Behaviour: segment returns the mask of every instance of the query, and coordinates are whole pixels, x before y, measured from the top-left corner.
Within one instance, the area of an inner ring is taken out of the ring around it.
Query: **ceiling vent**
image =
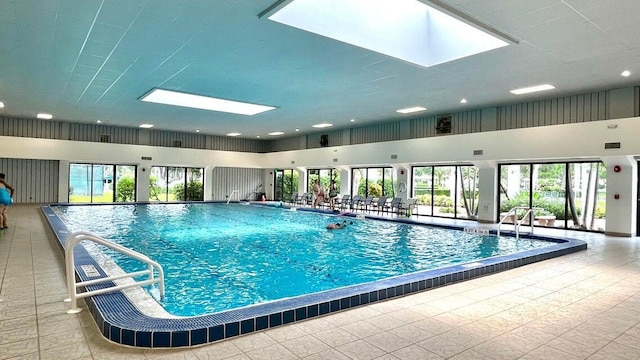
[[[452,117],[451,115],[443,115],[445,116],[440,116],[436,118],[436,134],[440,135],[443,134],[451,134],[452,132],[452,127],[451,123]]]

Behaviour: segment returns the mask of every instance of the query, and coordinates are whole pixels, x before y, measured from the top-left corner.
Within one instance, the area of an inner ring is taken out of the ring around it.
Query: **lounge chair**
[[[299,194],[295,193],[294,194],[293,193],[288,201],[285,202],[291,203],[289,204],[294,205],[298,203],[299,199]]]
[[[413,214],[414,209],[416,209],[417,199],[415,198],[410,198],[405,202],[401,202],[397,210],[398,214],[403,213],[407,216],[409,216]]]
[[[391,202],[383,206],[383,211],[393,212],[397,212],[399,208],[402,198],[393,198]]]
[[[386,196],[382,196],[378,198],[378,200],[372,205],[376,208],[377,212],[382,212],[387,201],[387,197]]]
[[[341,197],[336,197],[335,200],[334,204],[334,208],[342,209],[345,204],[350,204],[350,194],[346,194]]]
[[[373,196],[369,196],[364,199],[364,200],[360,202],[359,207],[360,210],[363,210],[368,211],[370,206],[374,205],[373,204]]]
[[[361,204],[363,200],[362,196],[358,195],[354,195],[351,201],[351,209],[356,210]]]

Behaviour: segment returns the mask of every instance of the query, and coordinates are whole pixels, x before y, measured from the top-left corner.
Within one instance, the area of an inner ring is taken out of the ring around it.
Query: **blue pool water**
[[[166,296],[161,303],[168,312],[182,316],[202,315],[264,302],[378,280],[394,276],[549,246],[554,243],[535,240],[472,234],[454,230],[384,221],[350,218],[278,208],[232,204],[153,204],[149,205],[102,205],[57,207],[56,211],[70,231],[88,231],[145,254],[163,266],[166,279]],[[127,271],[142,270],[143,265],[105,249],[119,265]],[[328,231],[324,228],[328,223],[346,219],[354,222],[345,229]]]

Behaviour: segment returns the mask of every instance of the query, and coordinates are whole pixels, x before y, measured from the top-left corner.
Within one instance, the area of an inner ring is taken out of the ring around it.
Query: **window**
[[[291,169],[284,170],[275,170],[274,173],[275,178],[274,187],[274,199],[282,201],[290,201],[293,194],[297,194],[298,192],[299,176],[298,171]]]
[[[395,182],[393,178],[393,169],[390,167],[381,167],[379,168],[356,168],[352,169],[352,194],[361,196],[365,198],[369,196],[374,198],[382,196],[386,196],[392,199],[395,195]]]
[[[459,166],[425,166],[412,168],[412,190],[411,197],[417,198],[419,209],[417,213],[421,215],[467,219],[477,219],[479,192],[479,170],[476,166],[461,165]]]
[[[511,209],[517,206],[533,207],[535,225],[541,226],[594,231],[604,231],[606,218],[606,167],[600,162],[578,162],[574,163],[547,163],[504,165],[500,165],[500,219]]]
[[[203,201],[203,176],[204,172],[203,168],[170,167],[156,166],[152,166],[150,174],[150,187],[149,191],[150,195],[150,201],[166,202],[175,201]]]
[[[69,170],[69,201],[73,203],[102,203],[125,202],[132,202],[136,201],[136,166],[130,165],[96,164],[75,164],[71,163]]]
[[[337,189],[340,190],[340,173],[338,170],[330,168],[325,168],[321,169],[308,169],[308,181],[307,188],[309,193],[313,193],[313,185],[316,179],[320,179],[320,185],[324,189],[326,194],[328,194],[328,187],[329,189],[331,179],[335,180]]]

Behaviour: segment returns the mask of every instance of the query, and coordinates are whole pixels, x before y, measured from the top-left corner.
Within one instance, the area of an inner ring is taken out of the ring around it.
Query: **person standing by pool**
[[[332,179],[330,182],[329,189],[328,188],[329,194],[329,205],[331,209],[333,209],[335,205],[336,198],[338,194],[338,191],[336,185],[335,180]]]
[[[14,194],[14,188],[5,181],[5,174],[0,172],[0,217],[2,225],[2,229],[6,229],[8,227],[7,222],[6,208],[12,203],[12,198]]]
[[[322,187],[321,185],[320,187],[319,179],[316,179],[314,183],[313,190],[314,197],[313,204],[313,208],[317,207],[317,205],[322,203],[323,201],[324,203],[324,191]]]

